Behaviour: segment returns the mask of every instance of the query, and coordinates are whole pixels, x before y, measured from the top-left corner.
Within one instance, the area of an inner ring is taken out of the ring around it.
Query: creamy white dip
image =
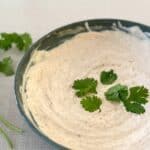
[[[130,86],[139,85],[143,85],[149,89],[150,89],[150,41],[147,39],[142,39],[127,33],[120,31],[105,31],[101,32],[88,32],[79,34],[70,40],[50,51],[45,51],[43,50],[34,52],[31,60],[34,65],[26,69],[21,90],[25,109],[28,116],[30,117],[28,110],[31,112],[41,131],[49,138],[65,146],[74,150],[149,150],[150,146],[150,102],[146,106],[146,111],[142,116],[127,112],[121,104],[112,104],[105,99],[104,92],[111,86],[105,86],[100,83],[100,81],[97,89],[98,93],[97,95],[102,99],[103,103],[101,108],[101,112],[97,111],[92,113],[85,111],[80,104],[80,99],[74,95],[76,94],[72,88],[73,80],[89,77],[93,77],[99,81],[100,71],[113,69],[118,75],[118,79],[114,84],[121,83]]]

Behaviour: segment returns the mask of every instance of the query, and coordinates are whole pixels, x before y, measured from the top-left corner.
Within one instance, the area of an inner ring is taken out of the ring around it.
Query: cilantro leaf
[[[96,89],[97,85],[97,80],[96,80],[93,78],[84,78],[86,79],[75,80],[73,84],[72,88],[76,90],[76,94],[79,98],[80,97],[88,95],[86,94],[97,93]]]
[[[130,94],[128,99],[129,101],[133,101],[141,104],[146,104],[148,101],[146,98],[149,96],[148,89],[147,89],[143,86],[134,86],[136,87],[131,87],[130,90]]]
[[[11,42],[16,44],[16,47],[20,50],[22,50],[24,46],[23,40],[22,39],[20,35],[16,33],[13,33],[8,35],[12,38],[12,41]]]
[[[99,109],[100,109],[100,104],[101,106],[102,102],[100,98],[96,96],[87,96],[80,101],[80,102],[82,106],[86,111],[93,112]]]
[[[9,37],[7,33],[1,33],[0,36],[0,49],[8,50],[8,49],[12,47],[12,46],[11,40],[12,42],[11,37],[10,35]]]
[[[25,50],[27,50],[31,44],[32,42],[31,36],[27,33],[22,34],[12,33],[1,33],[0,36],[0,49],[7,50],[11,48],[14,43],[18,49],[22,51]]]
[[[11,57],[7,57],[5,58],[1,61],[0,62],[0,72],[4,73],[6,76],[9,76],[14,74],[13,66],[12,65],[12,61]]]
[[[126,99],[128,95],[128,90],[127,86],[119,84],[118,84],[116,85],[115,85],[109,88],[105,93],[106,99],[110,101],[114,101],[119,102]]]
[[[102,71],[100,77],[100,81],[103,83],[101,84],[109,85],[107,84],[112,84],[117,78],[117,74],[115,73],[114,72],[112,69],[109,71]]]
[[[20,35],[22,39],[23,43],[23,48],[20,50],[27,50],[32,43],[32,41],[31,36],[27,33],[22,34]]]
[[[141,114],[145,112],[145,108],[140,104],[135,102],[124,101],[124,105],[127,111],[130,112],[138,114]]]

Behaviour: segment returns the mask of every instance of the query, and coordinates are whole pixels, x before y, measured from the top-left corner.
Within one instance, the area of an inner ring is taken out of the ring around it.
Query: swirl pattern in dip
[[[111,86],[104,86],[100,82],[97,89],[98,95],[102,99],[103,103],[101,108],[101,112],[97,111],[92,113],[85,111],[80,104],[80,99],[76,97],[72,86],[74,80],[89,77],[93,77],[99,81],[99,75],[101,71],[112,69],[118,74],[118,79],[114,84],[121,83],[130,86],[139,85],[143,85],[150,89],[150,41],[147,39],[142,39],[131,34],[120,31],[105,31],[101,32],[90,32],[78,34],[73,38],[50,51],[46,51],[42,50],[33,52],[31,61],[35,64],[27,68],[24,76],[22,89],[22,95],[25,109],[28,115],[28,109],[31,112],[41,131],[49,138],[65,146],[74,150],[148,150],[150,146],[150,104],[146,104],[146,112],[142,115],[138,115],[127,112],[121,104],[112,104],[105,99],[104,92]]]

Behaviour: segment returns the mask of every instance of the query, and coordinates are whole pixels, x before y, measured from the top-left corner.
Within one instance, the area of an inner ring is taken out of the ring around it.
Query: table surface
[[[117,18],[130,20],[150,25],[149,11],[150,5],[150,1],[148,0],[136,1],[138,0],[74,0],[0,0],[0,32],[20,32],[18,33],[28,32],[32,35],[33,41],[35,41],[45,34],[54,29],[63,25],[73,22],[86,19],[101,18]],[[13,141],[16,150],[58,150],[59,148],[55,146],[51,143],[50,145],[45,141],[31,129],[20,114],[16,105],[16,101],[14,91],[14,76],[6,77],[0,73],[0,114],[18,126],[25,130],[24,134],[20,135],[7,131]],[[14,60],[15,69],[23,54],[14,49],[13,49],[5,53],[0,52],[0,60],[5,56],[11,55]],[[0,150],[7,150],[8,148],[6,143],[0,136]]]

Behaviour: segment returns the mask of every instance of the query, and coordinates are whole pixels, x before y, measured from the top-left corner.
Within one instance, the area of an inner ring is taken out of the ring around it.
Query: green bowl
[[[30,114],[30,118],[32,119],[29,119],[25,112],[21,94],[19,89],[22,84],[23,76],[26,68],[31,56],[32,52],[36,49],[42,50],[45,49],[46,51],[50,50],[55,47],[67,40],[71,38],[77,34],[84,32],[87,32],[87,28],[85,24],[88,23],[89,26],[92,31],[97,31],[99,32],[105,30],[113,30],[114,24],[115,24],[117,28],[121,28],[120,27],[118,23],[119,22],[125,27],[129,27],[136,26],[140,27],[140,29],[144,32],[150,32],[150,27],[149,27],[145,25],[129,21],[116,19],[95,19],[93,20],[86,20],[70,24],[59,28],[47,34],[34,43],[26,53],[20,62],[17,69],[15,77],[15,91],[17,103],[19,109],[22,115],[31,128],[43,138],[49,142],[47,143],[53,144],[56,148],[57,149],[66,149],[67,145],[65,145],[63,146],[47,137],[47,135],[46,135],[40,131],[34,119],[34,117],[31,112]],[[125,28],[123,29],[122,28],[119,30],[123,30],[124,32],[128,32]]]

